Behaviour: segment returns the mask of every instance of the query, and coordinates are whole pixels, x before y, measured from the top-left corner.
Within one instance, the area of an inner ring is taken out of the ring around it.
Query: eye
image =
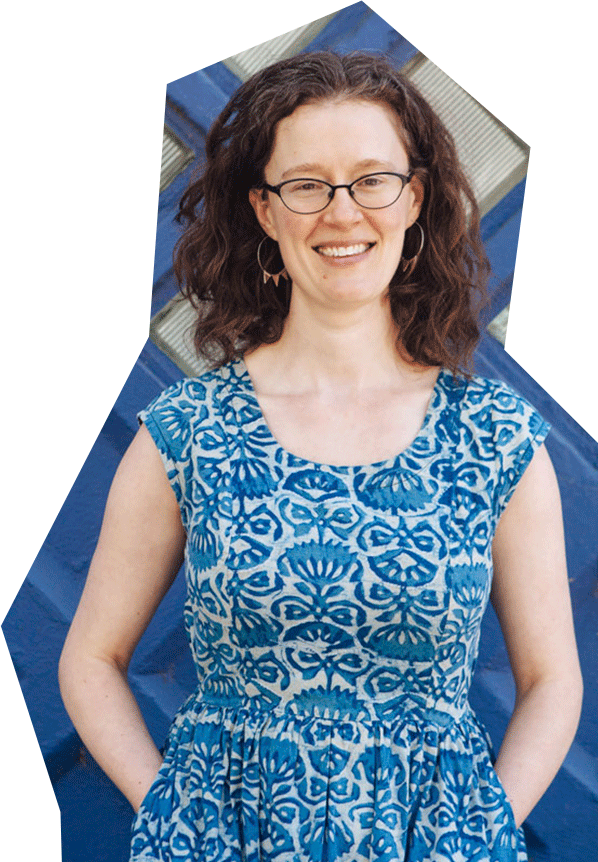
[[[361,188],[376,188],[388,183],[389,177],[382,175],[369,175],[362,178],[356,182],[356,187]]]
[[[301,179],[296,181],[292,181],[285,185],[286,190],[295,193],[304,194],[321,191],[325,188],[324,184],[315,180],[307,179]]]

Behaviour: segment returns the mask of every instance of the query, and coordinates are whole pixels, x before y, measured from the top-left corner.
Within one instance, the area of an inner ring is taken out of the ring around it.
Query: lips
[[[337,244],[332,244],[318,245],[313,247],[315,251],[323,256],[331,258],[344,258],[359,255],[364,253],[374,246],[375,243],[358,242],[360,243],[347,244],[343,245]]]

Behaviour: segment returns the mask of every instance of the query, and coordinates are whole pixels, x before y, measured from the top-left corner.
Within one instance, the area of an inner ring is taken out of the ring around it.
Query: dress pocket
[[[129,862],[160,862],[162,857],[159,853],[155,827],[149,829],[147,825],[156,820],[161,816],[159,800],[164,797],[164,790],[171,781],[170,772],[172,765],[169,758],[165,758],[140,804],[134,816],[131,826],[131,848]]]
[[[489,776],[492,780],[495,788],[503,803],[505,811],[506,811],[514,831],[517,832],[518,830],[513,809],[510,801],[503,784],[493,765],[491,763],[489,772]]]
[[[153,796],[159,782],[161,782],[165,770],[166,762],[164,758],[161,764],[139,806],[136,813],[138,815],[143,810],[147,809],[147,804]]]

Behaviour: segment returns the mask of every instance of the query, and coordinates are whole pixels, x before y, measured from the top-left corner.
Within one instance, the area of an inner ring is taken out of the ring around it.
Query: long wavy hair
[[[472,352],[479,338],[478,314],[490,268],[479,234],[479,211],[472,189],[461,168],[452,137],[417,89],[383,57],[359,52],[340,56],[330,52],[311,52],[280,61],[255,74],[237,90],[208,133],[201,173],[193,178],[180,203],[177,219],[186,228],[175,249],[174,267],[182,292],[198,311],[194,342],[198,353],[217,363],[230,360],[263,343],[274,343],[280,338],[289,308],[292,285],[281,279],[276,287],[271,279],[265,285],[255,252],[264,235],[249,201],[249,190],[261,187],[274,144],[277,124],[303,104],[331,100],[360,99],[388,105],[395,111],[411,168],[424,186],[424,201],[418,219],[425,233],[424,248],[409,276],[399,267],[389,285],[390,309],[399,331],[397,349],[417,364],[446,366],[455,372],[468,369]],[[267,271],[278,272],[284,265],[271,242],[265,243],[261,261]],[[420,230],[414,225],[405,233],[404,258],[411,258],[419,248]]]

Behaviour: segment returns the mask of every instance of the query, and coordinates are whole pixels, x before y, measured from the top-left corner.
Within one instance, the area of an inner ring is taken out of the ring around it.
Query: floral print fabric
[[[199,685],[179,711],[169,732],[164,762],[133,823],[132,862],[525,862],[525,843],[494,768],[488,738],[467,702],[492,575],[491,546],[495,526],[521,475],[549,430],[535,410],[503,383],[476,378],[468,381],[441,370],[422,428],[411,445],[394,459],[359,467],[326,466],[296,457],[279,446],[266,425],[242,359],[197,378],[182,380],[164,392],[140,416],[159,449],[187,530],[185,619]]]

